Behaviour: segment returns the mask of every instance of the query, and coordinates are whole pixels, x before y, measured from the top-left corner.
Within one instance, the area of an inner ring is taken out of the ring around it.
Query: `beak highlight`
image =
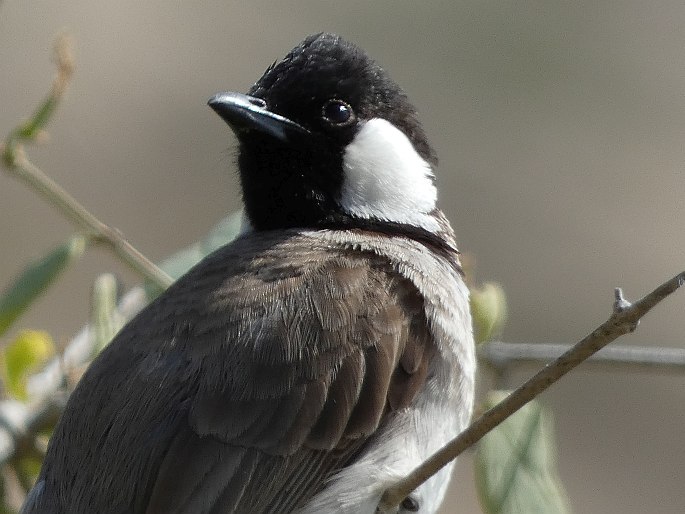
[[[294,134],[306,135],[310,132],[300,125],[285,117],[269,111],[264,100],[247,95],[231,92],[224,92],[215,95],[209,99],[208,104],[234,131],[247,130],[255,130],[269,135],[281,141],[287,142]]]

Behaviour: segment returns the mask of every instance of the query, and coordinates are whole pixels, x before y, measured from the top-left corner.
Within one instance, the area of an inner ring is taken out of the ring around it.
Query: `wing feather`
[[[234,512],[268,513],[290,512],[320,490],[329,476],[351,461],[390,412],[408,406],[423,385],[433,350],[419,292],[392,267],[390,260],[371,252],[336,249],[296,232],[245,236],[208,257],[141,313],[98,358],[81,381],[55,434],[64,444],[50,445],[42,475],[63,513],[208,514]],[[89,448],[73,431],[77,423],[99,437],[100,448]],[[105,399],[101,409],[85,409],[80,406]],[[126,428],[133,418],[136,430]]]

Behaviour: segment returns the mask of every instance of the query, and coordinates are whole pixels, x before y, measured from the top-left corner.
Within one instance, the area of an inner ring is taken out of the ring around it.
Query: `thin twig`
[[[56,44],[57,73],[50,92],[42,104],[30,120],[14,130],[8,137],[2,153],[6,169],[14,177],[21,180],[55,207],[75,225],[89,234],[94,240],[105,244],[126,264],[134,271],[150,281],[162,290],[169,286],[173,280],[164,272],[132,246],[119,232],[99,220],[27,158],[23,145],[24,141],[34,141],[51,116],[64,93],[75,68],[67,37],[60,37]]]
[[[16,155],[12,169],[15,177],[23,181],[32,189],[37,192],[77,226],[85,231],[96,241],[106,245],[126,264],[134,271],[155,284],[163,290],[174,281],[169,276],[150,261],[126,240],[119,232],[99,220],[41,170],[27,159],[22,149],[19,145],[16,150]]]
[[[685,281],[684,271],[633,304],[628,303],[623,297],[620,288],[616,288],[614,311],[607,321],[553,362],[549,364],[513,392],[501,402],[483,414],[465,430],[403,479],[385,491],[378,508],[378,512],[390,512],[413,491],[466,449],[474,444],[495,427],[575,367],[609,343],[621,336],[635,330],[641,318],[661,301],[682,286]]]
[[[630,346],[608,346],[590,357],[583,369],[587,369],[591,363],[594,369],[598,368],[604,371],[650,371],[677,372],[682,373],[685,369],[685,348]],[[491,341],[481,345],[478,350],[478,357],[485,363],[498,371],[509,371],[513,366],[518,365],[548,363],[570,349],[573,345],[565,344],[537,343],[512,343],[497,341]]]

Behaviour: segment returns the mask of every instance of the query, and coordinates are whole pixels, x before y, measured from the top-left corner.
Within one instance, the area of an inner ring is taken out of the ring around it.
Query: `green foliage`
[[[57,63],[57,73],[51,89],[43,101],[34,112],[32,117],[11,132],[6,139],[5,145],[2,149],[2,159],[8,168],[13,169],[17,164],[17,160],[21,152],[21,143],[35,141],[50,120],[60,102],[73,70],[73,63],[69,38],[65,34],[57,38],[55,45],[55,55]]]
[[[41,259],[29,265],[8,289],[0,296],[0,335],[4,334],[11,325],[26,309],[60,274],[67,266],[79,258],[83,253],[87,244],[87,237],[77,234]]]
[[[52,116],[59,102],[59,98],[53,94],[49,94],[35,112],[33,117],[21,126],[20,126],[17,134],[21,139],[28,140],[33,140],[46,125]]]
[[[19,142],[35,140],[52,116],[59,102],[59,97],[54,94],[49,94],[30,119],[13,131],[7,139],[6,143],[3,150],[3,159],[7,167],[14,167],[17,155],[17,146]]]
[[[26,383],[28,376],[37,371],[55,354],[55,346],[49,334],[43,331],[27,330],[21,332],[10,344],[6,346],[0,355],[3,382],[8,393],[15,398],[24,401],[28,399],[28,394],[26,388]]]
[[[99,276],[96,280],[93,286],[93,292],[91,298],[91,310],[89,322],[89,327],[91,335],[94,339],[94,356],[106,346],[123,326],[125,322],[124,318],[119,312],[117,308],[118,294],[118,287],[116,278],[111,273],[106,273]]]
[[[506,296],[502,287],[496,283],[488,282],[479,287],[475,287],[471,289],[470,294],[471,310],[473,323],[474,335],[477,344],[491,340],[500,335],[507,318],[507,307]]]
[[[536,513],[567,514],[571,512],[568,502],[556,469],[555,443],[552,424],[552,416],[539,402],[534,401],[527,404],[481,440],[476,450],[476,480],[478,492],[484,511],[488,514],[521,514]],[[488,394],[486,409],[491,407],[506,397],[509,393],[502,391],[495,391]]]

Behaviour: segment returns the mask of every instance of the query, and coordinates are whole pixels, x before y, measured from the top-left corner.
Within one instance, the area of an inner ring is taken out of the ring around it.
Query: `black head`
[[[246,213],[253,227],[258,230],[297,227],[353,226],[371,222],[412,223],[416,216],[410,212],[405,217],[400,211],[416,209],[426,215],[435,207],[431,168],[435,159],[412,106],[401,89],[362,49],[333,34],[317,34],[306,39],[278,63],[271,66],[246,95],[222,92],[208,102],[236,132],[239,142],[239,167]],[[398,191],[414,188],[416,179],[423,182],[416,191]],[[432,198],[426,199],[416,202],[413,195]]]

